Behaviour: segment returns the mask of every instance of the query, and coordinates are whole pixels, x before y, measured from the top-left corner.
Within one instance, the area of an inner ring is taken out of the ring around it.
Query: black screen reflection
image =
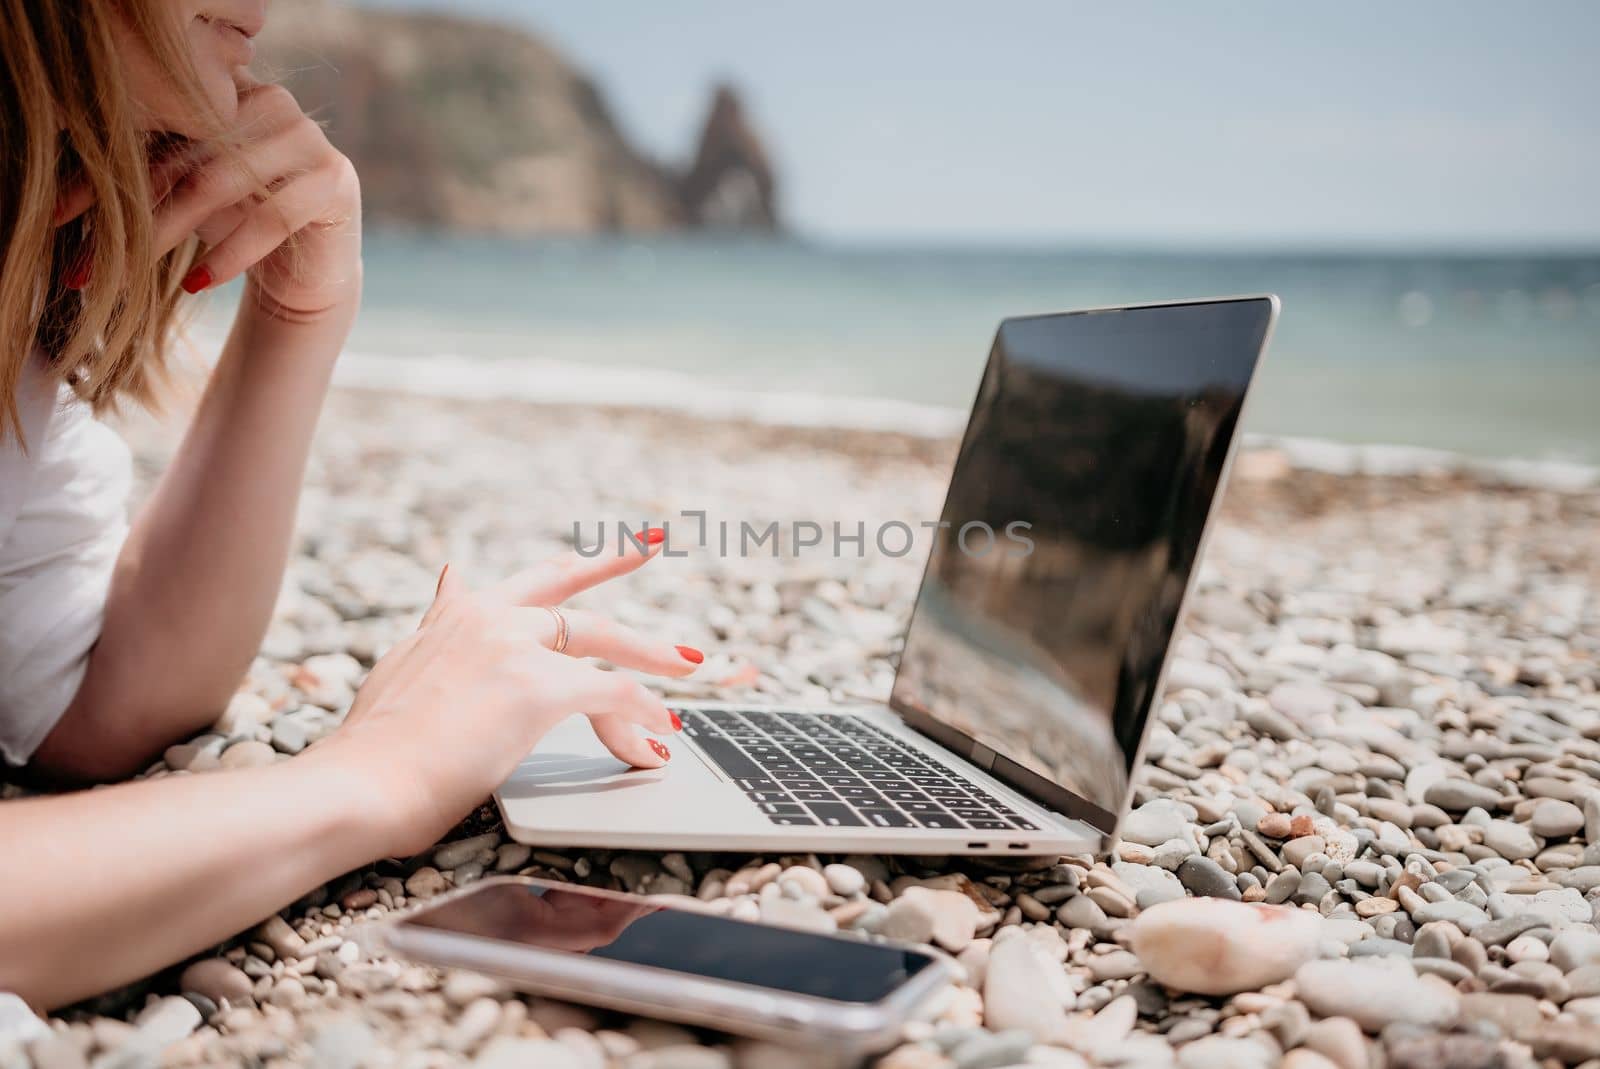
[[[907,639],[892,701],[897,708],[956,728],[1093,806],[1085,813],[1107,828],[1120,808],[1155,686],[1272,309],[1266,298],[1009,320],[1000,329],[973,410]]]
[[[653,905],[646,901],[582,888],[515,883],[491,885],[418,914],[410,923],[474,937],[652,967],[685,974],[849,1002],[871,1003],[885,998],[933,961],[927,956],[881,945],[755,924]]]
[[[586,953],[613,944],[635,921],[663,908],[628,898],[558,888],[508,885],[491,887],[419,915],[415,922],[426,927],[435,927],[547,949]]]

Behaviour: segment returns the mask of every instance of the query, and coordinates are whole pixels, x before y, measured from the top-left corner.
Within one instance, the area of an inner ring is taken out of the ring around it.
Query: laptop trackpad
[[[716,784],[717,777],[702,763],[688,746],[676,746],[672,762],[660,769],[638,769],[614,757],[595,736],[586,718],[576,715],[552,728],[533,753],[521,761],[499,792],[505,801],[534,798],[553,800],[563,797],[625,796],[653,789],[681,788],[696,783]]]
[[[514,780],[520,785],[538,788],[550,788],[575,785],[594,786],[618,779],[624,773],[632,771],[630,766],[610,755],[600,756],[568,752],[535,752],[518,765]]]
[[[714,829],[720,833],[769,834],[773,827],[736,786],[719,778],[684,740],[667,740],[674,757],[661,769],[636,769],[611,755],[594,735],[585,717],[577,716],[556,726],[518,766],[497,792],[510,831],[522,841],[547,843],[609,841],[640,845],[662,841],[660,837],[690,826]]]

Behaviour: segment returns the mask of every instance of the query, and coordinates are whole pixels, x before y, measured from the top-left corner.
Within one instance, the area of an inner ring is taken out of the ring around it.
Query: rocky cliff
[[[374,10],[317,0],[278,0],[261,41],[262,70],[287,84],[308,111],[326,123],[332,140],[352,159],[362,177],[365,211],[373,222],[504,233],[646,232],[701,227],[773,230],[779,227],[775,179],[763,147],[731,87],[717,88],[699,145],[687,168],[650,159],[627,142],[596,85],[548,43],[522,29],[445,14]]]
[[[701,226],[766,229],[778,228],[775,203],[775,179],[761,141],[747,120],[738,95],[730,85],[717,87],[693,164],[678,187],[689,220]]]

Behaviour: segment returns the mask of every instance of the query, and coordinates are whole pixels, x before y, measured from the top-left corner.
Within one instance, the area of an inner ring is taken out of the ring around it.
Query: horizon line
[[[374,220],[367,224],[368,234],[445,239],[457,238],[510,242],[543,241],[559,244],[687,242],[794,245],[844,252],[907,251],[971,254],[1009,253],[1030,255],[1083,254],[1167,256],[1381,258],[1465,258],[1482,257],[1600,259],[1600,239],[1591,242],[1481,241],[1438,242],[1328,241],[1309,239],[1213,241],[1182,239],[1164,243],[1150,239],[1058,236],[1027,239],[1005,235],[986,237],[927,234],[840,234],[801,230],[760,231],[697,229],[651,231],[599,230],[591,232],[518,233]]]

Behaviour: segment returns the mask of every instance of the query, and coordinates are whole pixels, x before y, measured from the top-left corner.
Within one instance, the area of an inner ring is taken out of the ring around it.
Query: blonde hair
[[[52,372],[100,411],[124,396],[149,405],[166,362],[184,275],[196,257],[193,241],[158,258],[153,247],[152,137],[141,129],[138,103],[130,96],[117,35],[130,30],[169,80],[177,98],[193,104],[199,117],[210,112],[181,30],[164,0],[0,0],[0,440],[22,432],[16,394],[23,367],[35,345],[43,350]],[[64,191],[79,183],[88,187],[93,201],[79,218],[58,227],[55,212]],[[62,280],[74,273],[84,285],[70,290]]]

